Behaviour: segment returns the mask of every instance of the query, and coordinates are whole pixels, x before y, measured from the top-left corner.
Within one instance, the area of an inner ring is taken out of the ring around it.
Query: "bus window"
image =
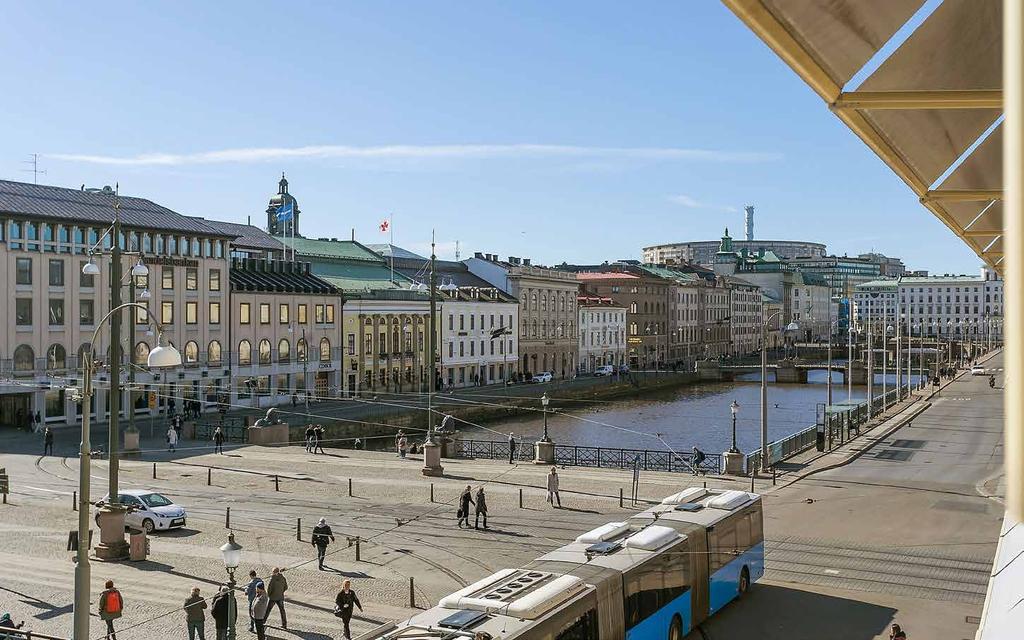
[[[730,519],[723,522],[717,526],[712,533],[712,550],[710,566],[710,572],[712,573],[728,563],[737,556],[737,545],[735,521]]]
[[[683,541],[649,560],[641,565],[628,571],[624,577],[625,625],[627,630],[635,626],[684,593],[688,588],[688,574],[687,569],[689,560],[687,553],[689,546],[688,541]]]
[[[739,553],[748,549],[754,544],[751,537],[751,530],[750,513],[744,513],[736,519],[736,538],[737,552]]]
[[[752,546],[763,542],[763,514],[761,504],[757,503],[751,511],[751,544]]]
[[[554,640],[597,640],[598,636],[597,617],[595,609],[590,609],[557,634]]]

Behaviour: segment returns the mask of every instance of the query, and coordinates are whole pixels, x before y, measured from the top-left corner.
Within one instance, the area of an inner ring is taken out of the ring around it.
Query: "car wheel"
[[[148,518],[144,519],[142,524],[144,531],[148,534],[152,534],[155,529],[155,525],[152,519]]]
[[[683,640],[683,635],[682,620],[678,614],[673,616],[670,625],[668,635],[668,640]]]
[[[744,566],[741,572],[738,589],[738,597],[742,597],[749,589],[750,581],[748,568]]]

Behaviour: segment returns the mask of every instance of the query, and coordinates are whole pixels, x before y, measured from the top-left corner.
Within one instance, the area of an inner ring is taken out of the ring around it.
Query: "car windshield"
[[[139,497],[149,508],[168,506],[173,504],[169,499],[159,494],[154,493],[140,496]]]

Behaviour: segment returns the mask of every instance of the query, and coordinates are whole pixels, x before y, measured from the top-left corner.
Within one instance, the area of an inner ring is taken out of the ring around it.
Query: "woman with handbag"
[[[471,486],[467,485],[460,497],[460,504],[458,512],[458,525],[461,529],[464,520],[468,528],[468,521],[470,513],[470,505],[475,504],[472,498]]]
[[[343,625],[343,634],[346,639],[351,639],[350,629],[349,625],[353,614],[353,606],[358,607],[361,613],[363,609],[357,595],[351,588],[351,581],[347,579],[343,581],[342,589],[336,596],[334,615],[342,619]]]

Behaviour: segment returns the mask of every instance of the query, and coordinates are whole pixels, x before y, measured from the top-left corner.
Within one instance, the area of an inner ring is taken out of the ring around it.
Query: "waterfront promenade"
[[[225,509],[231,506],[231,523],[243,551],[243,574],[252,566],[265,576],[273,566],[287,567],[290,630],[271,629],[269,638],[340,638],[331,607],[342,577],[351,577],[367,610],[356,621],[357,632],[409,613],[409,577],[414,577],[415,606],[421,607],[493,571],[526,562],[587,529],[631,513],[633,506],[619,507],[619,488],[629,494],[629,471],[572,467],[561,470],[564,509],[554,512],[544,503],[544,467],[477,460],[444,460],[446,478],[424,479],[417,456],[402,460],[390,453],[339,450],[315,457],[298,448],[241,447],[216,456],[205,444],[168,455],[157,440],[146,440],[143,459],[122,462],[122,486],[158,490],[181,502],[191,513],[187,529],[153,537],[149,561],[109,565],[93,563],[93,599],[107,577],[115,580],[127,598],[121,638],[186,637],[181,605],[190,587],[199,585],[207,596],[225,576],[217,548],[226,541]],[[755,478],[755,488],[765,494],[768,575],[748,596],[706,623],[708,638],[884,638],[891,620],[905,624],[912,637],[964,639],[973,635],[972,616],[979,616],[1000,519],[1001,390],[988,388],[986,378],[962,376],[929,400],[922,399],[841,450],[823,456],[811,451],[787,463],[773,486],[771,478]],[[0,595],[4,608],[35,631],[63,635],[70,629],[73,562],[65,547],[68,531],[76,525],[70,497],[77,484],[77,459],[65,438],[56,457],[38,458],[35,438],[5,434],[0,442],[0,463],[11,476],[10,504],[0,507]],[[492,531],[457,529],[454,500],[466,484],[487,486]],[[327,517],[338,537],[327,563],[332,571],[317,572],[308,531],[318,517]],[[646,472],[641,475],[640,498],[654,501],[694,481],[679,474]],[[106,462],[94,463],[93,500],[105,493]],[[749,487],[749,479],[710,477],[709,486]],[[361,536],[359,562],[345,536]],[[296,519],[302,518],[301,540],[296,540]],[[901,420],[913,415],[912,425],[897,428]],[[94,616],[93,632],[99,636],[102,624]]]

